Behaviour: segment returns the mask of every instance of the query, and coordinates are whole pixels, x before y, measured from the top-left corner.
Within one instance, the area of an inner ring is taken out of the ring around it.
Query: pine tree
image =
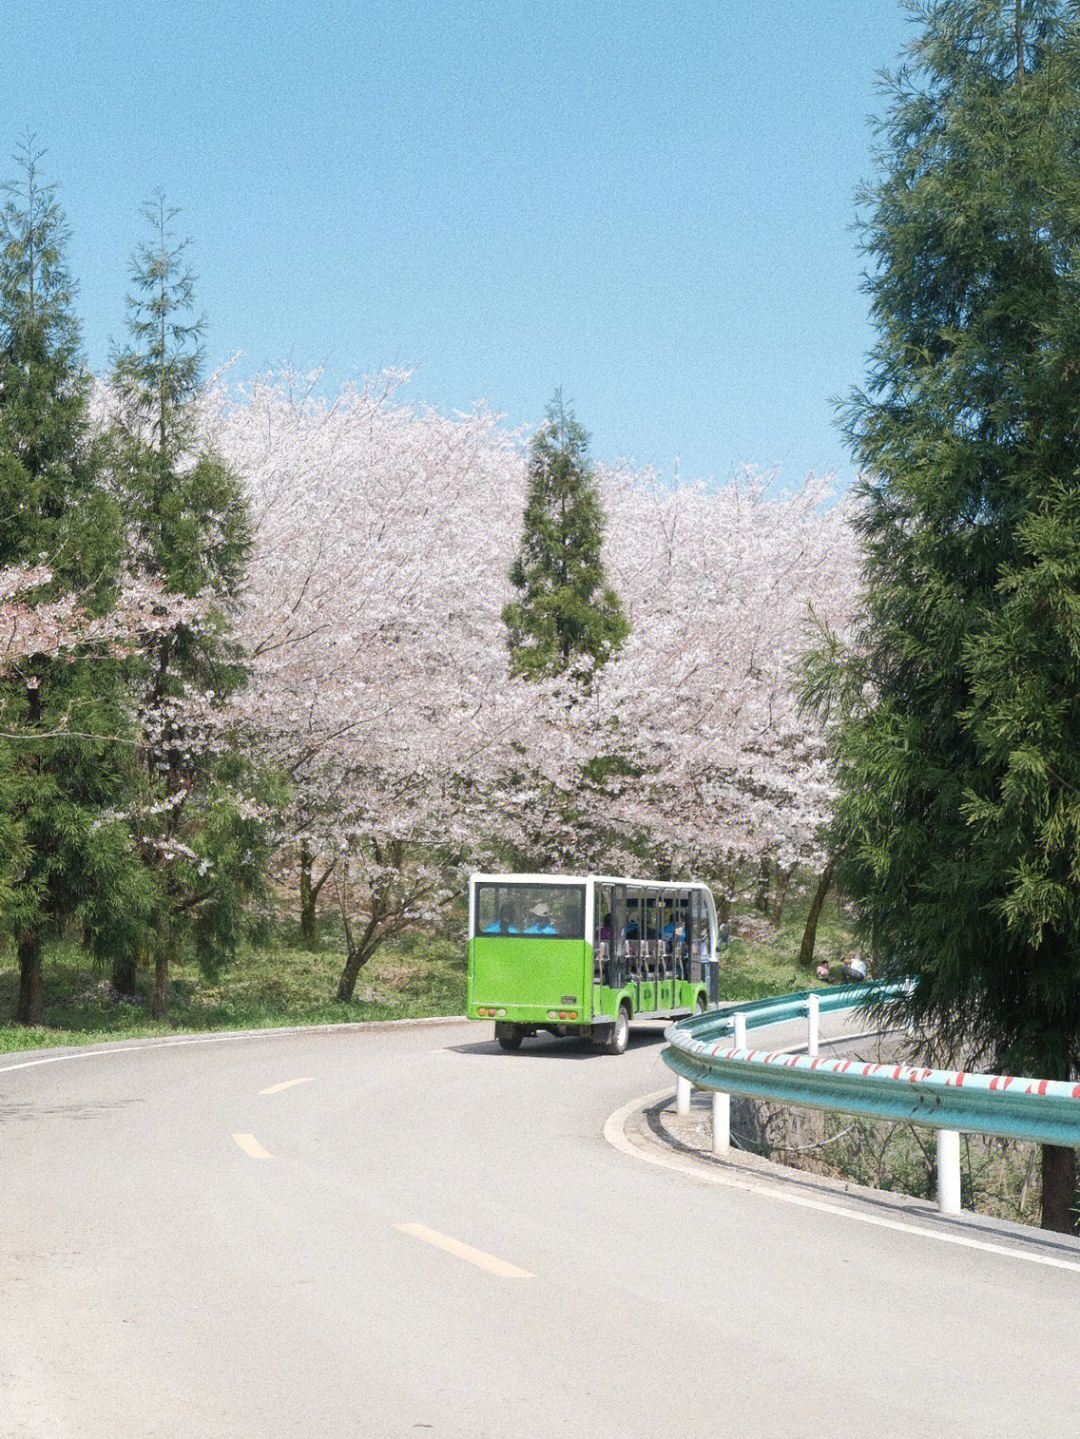
[[[131,268],[132,291],[127,300],[130,343],[113,357],[113,384],[119,400],[119,422],[115,428],[116,472],[126,518],[134,528],[141,561],[173,590],[193,595],[207,586],[224,602],[236,598],[251,544],[250,522],[242,482],[199,440],[196,402],[200,387],[205,316],[193,317],[195,277],[185,258],[191,240],[178,240],[172,227],[179,213],[158,193],[141,211],[151,236],[136,249]]]
[[[11,884],[0,892],[0,920],[16,941],[21,972],[16,1021],[38,1025],[44,1010],[44,943],[76,920],[101,957],[119,934],[137,927],[146,914],[144,886],[125,826],[117,817],[130,797],[134,774],[128,694],[116,657],[77,650],[60,658],[28,654],[6,664],[0,677],[0,709],[4,733],[0,753],[0,831],[20,858]],[[88,436],[88,380],[81,361],[78,326],[72,310],[73,288],[64,260],[67,228],[53,188],[40,180],[41,151],[29,136],[16,155],[21,178],[7,186],[0,223],[0,564],[32,565],[45,561],[53,576],[38,596],[45,601],[76,591],[82,608],[102,612],[110,603],[121,543],[120,515],[101,485],[100,452]]]
[[[147,774],[159,802],[145,809],[137,840],[157,883],[152,1014],[165,1013],[170,961],[186,947],[210,970],[234,948],[240,934],[243,900],[261,889],[266,846],[261,826],[242,801],[250,777],[244,759],[207,740],[197,713],[207,697],[218,706],[245,681],[242,658],[230,635],[232,615],[251,545],[251,528],[243,482],[203,443],[198,430],[197,401],[201,374],[203,318],[193,318],[195,278],[186,260],[187,240],[177,240],[173,225],[178,213],[158,194],[141,211],[151,233],[133,257],[128,305],[129,344],[114,357],[113,383],[120,410],[111,436],[116,490],[134,542],[136,559],[172,593],[211,596],[208,624],[181,624],[159,636],[144,658],[141,680],[142,711],[148,716],[145,744]],[[136,955],[128,951],[114,966],[114,985],[123,991],[133,988]]]
[[[1075,7],[1053,0],[942,0],[912,7],[922,22],[903,69],[889,79],[880,182],[865,194],[864,243],[872,264],[866,283],[877,331],[868,389],[851,397],[846,430],[862,472],[865,605],[858,643],[846,656],[830,639],[807,665],[805,697],[832,718],[840,796],[833,824],[840,884],[858,903],[863,935],[885,973],[915,980],[905,1013],[955,1054],[1006,1071],[1064,1078],[1080,1074],[1080,267],[1076,245],[1080,213],[1080,24]],[[1043,1149],[1043,1225],[1070,1229],[1076,1165],[1073,1151]]]
[[[41,178],[42,151],[28,135],[15,152],[20,178],[4,184],[0,224],[0,564],[47,561],[59,579],[74,587],[94,587],[114,577],[118,557],[120,532],[116,510],[100,485],[100,453],[90,439],[87,415],[89,377],[82,364],[79,331],[73,310],[75,288],[64,260],[69,231],[53,186]]]
[[[520,548],[509,575],[521,598],[506,605],[503,612],[513,672],[531,679],[568,673],[585,681],[620,648],[629,630],[617,593],[606,585],[601,555],[605,521],[588,456],[588,436],[557,392],[531,448],[529,489]]]

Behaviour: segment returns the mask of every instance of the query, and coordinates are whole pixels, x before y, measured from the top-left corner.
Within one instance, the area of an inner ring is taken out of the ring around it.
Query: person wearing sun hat
[[[530,911],[530,922],[524,933],[533,935],[538,934],[555,935],[557,931],[552,921],[550,907],[544,902],[538,902]]]

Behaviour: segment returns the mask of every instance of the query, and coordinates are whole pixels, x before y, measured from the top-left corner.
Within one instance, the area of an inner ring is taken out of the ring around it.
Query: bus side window
[[[684,953],[685,925],[685,896],[679,893],[673,901],[671,908],[671,927],[670,936],[672,969],[677,978],[685,978]]]
[[[627,944],[627,900],[625,886],[614,886],[612,898],[612,952],[614,959],[612,987],[621,987],[626,981],[628,967]]]
[[[612,937],[612,898],[610,886],[603,886],[597,889],[595,900],[595,910],[596,944],[610,944]]]
[[[691,897],[691,935],[690,952],[692,977],[699,980],[702,976],[702,967],[705,908],[703,896],[699,890],[695,890]]]
[[[475,934],[490,934],[499,932],[497,904],[498,891],[495,886],[485,885],[478,888],[476,897],[477,911],[475,926]]]
[[[627,895],[625,929],[627,962],[629,977],[636,980],[640,977],[641,931],[642,927],[641,898],[638,894]]]
[[[610,963],[612,952],[612,895],[610,886],[601,886],[596,889],[594,899],[594,982],[599,984],[610,983]]]

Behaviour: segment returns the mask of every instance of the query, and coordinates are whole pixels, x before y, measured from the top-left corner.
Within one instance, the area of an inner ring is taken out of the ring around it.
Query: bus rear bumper
[[[551,1007],[487,1004],[468,1005],[467,1014],[469,1019],[495,1020],[527,1027],[547,1029],[554,1024],[578,1027],[589,1027],[593,1021],[593,1017],[587,1010],[567,1006]]]

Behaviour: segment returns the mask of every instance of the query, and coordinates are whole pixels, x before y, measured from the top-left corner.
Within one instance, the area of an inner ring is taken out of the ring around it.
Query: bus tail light
[[[505,1017],[506,1013],[506,1008],[499,1008],[497,1011],[497,1015],[500,1017]]]

